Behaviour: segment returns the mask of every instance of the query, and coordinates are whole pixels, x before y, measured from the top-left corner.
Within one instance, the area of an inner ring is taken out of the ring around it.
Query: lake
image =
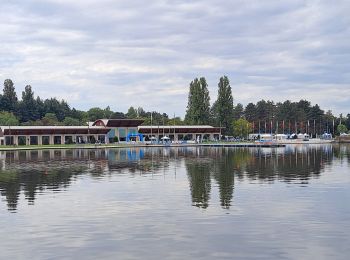
[[[0,152],[0,238],[0,259],[69,259],[78,257],[82,259],[234,259],[348,259],[350,254],[350,145],[300,145],[281,148],[212,148],[204,147],[107,149],[85,150],[53,150]]]

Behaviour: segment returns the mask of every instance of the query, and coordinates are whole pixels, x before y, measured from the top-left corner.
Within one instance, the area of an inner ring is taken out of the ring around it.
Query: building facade
[[[142,126],[143,120],[135,119],[99,119],[86,126],[0,126],[0,145],[12,145],[16,146],[27,145],[50,145],[94,143],[107,143],[118,142],[141,141],[154,139],[158,141],[165,139],[177,142],[178,141],[191,140],[195,141],[202,140],[215,140],[219,139],[220,133],[220,128],[209,126]]]
[[[139,126],[138,131],[145,136],[145,140],[151,139],[153,137],[157,140],[162,140],[162,138],[169,138],[169,140],[177,142],[182,141],[187,141],[192,140],[192,141],[215,140],[219,140],[221,133],[221,127],[214,127],[207,125],[192,125],[190,126]]]

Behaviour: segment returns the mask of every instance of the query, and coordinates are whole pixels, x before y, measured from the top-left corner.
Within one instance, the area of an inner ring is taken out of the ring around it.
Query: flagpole
[[[153,138],[152,140],[153,131],[153,127],[152,116],[153,112],[151,112],[151,144],[153,144],[153,140],[152,142]]]

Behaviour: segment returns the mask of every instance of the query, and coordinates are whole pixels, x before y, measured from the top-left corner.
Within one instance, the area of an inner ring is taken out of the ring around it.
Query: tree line
[[[154,111],[146,111],[141,107],[136,108],[131,106],[126,113],[113,111],[109,107],[103,108],[94,107],[86,111],[79,110],[70,107],[66,101],[55,98],[43,99],[35,95],[30,85],[26,85],[20,100],[17,96],[14,84],[11,79],[6,79],[4,83],[3,92],[0,96],[0,125],[86,125],[88,121],[94,121],[99,118],[120,119],[144,119],[144,125],[210,125],[222,127],[222,133],[226,135],[245,136],[250,132],[281,132],[295,131],[312,133],[332,132],[334,128],[340,132],[346,132],[350,127],[350,114],[334,116],[330,110],[326,112],[320,108],[318,104],[312,105],[308,100],[278,102],[261,100],[255,103],[249,103],[245,107],[240,103],[235,104],[229,80],[227,76],[219,78],[216,101],[211,104],[207,81],[204,77],[196,78],[189,83],[188,103],[184,120],[179,117],[170,117],[165,113]]]
[[[250,132],[286,133],[299,132],[314,134],[320,134],[324,132],[332,133],[347,132],[350,127],[350,113],[344,118],[342,114],[337,117],[329,110],[326,112],[320,108],[318,104],[313,105],[308,101],[303,99],[297,102],[293,102],[289,100],[282,102],[278,102],[261,100],[256,103],[249,103],[245,107],[240,103],[234,104],[230,82],[227,76],[219,78],[217,100],[210,106],[210,97],[208,89],[208,85],[204,77],[196,78],[190,83],[187,109],[185,119],[185,124],[195,124],[204,125],[208,124],[223,127],[223,134],[245,137]]]

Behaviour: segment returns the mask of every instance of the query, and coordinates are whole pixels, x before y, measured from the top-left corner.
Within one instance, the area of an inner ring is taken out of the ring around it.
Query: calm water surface
[[[350,146],[310,145],[271,149],[241,148],[147,148],[91,150],[59,150],[0,152],[0,191],[1,195],[0,210],[0,259],[69,259],[78,257],[82,259],[231,259],[248,258],[271,259],[350,259]]]

